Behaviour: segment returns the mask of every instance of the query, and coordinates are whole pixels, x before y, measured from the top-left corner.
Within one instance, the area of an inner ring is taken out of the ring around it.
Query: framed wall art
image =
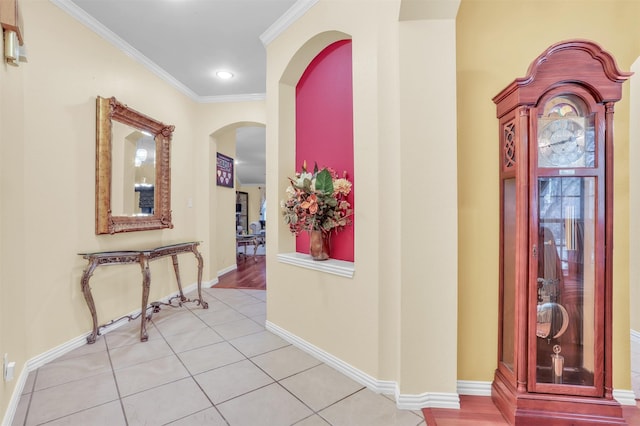
[[[234,160],[227,156],[217,152],[217,166],[216,175],[217,185],[232,188],[234,187]]]

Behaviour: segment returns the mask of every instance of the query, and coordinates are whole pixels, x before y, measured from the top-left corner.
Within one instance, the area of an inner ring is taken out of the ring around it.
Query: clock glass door
[[[537,383],[567,384],[593,387],[595,354],[594,333],[596,325],[594,297],[596,290],[596,270],[594,262],[597,257],[595,244],[596,224],[595,220],[596,200],[595,177],[539,177],[538,182],[539,223],[538,232],[538,248],[536,307],[536,356],[537,360],[536,379]]]
[[[531,331],[530,342],[535,349],[531,354],[536,361],[531,380],[537,392],[546,392],[594,395],[601,392],[601,380],[598,376],[600,369],[596,367],[602,356],[602,346],[596,344],[602,333],[602,311],[598,309],[603,279],[604,246],[597,243],[603,236],[603,221],[598,216],[603,210],[597,197],[605,192],[599,186],[604,180],[598,168],[599,153],[594,123],[595,116],[581,99],[574,95],[555,96],[544,104],[544,113],[538,118],[537,141],[537,184],[534,203],[537,207],[532,231],[538,235],[534,242],[537,252],[531,271],[533,286],[531,307],[535,320],[535,337]]]

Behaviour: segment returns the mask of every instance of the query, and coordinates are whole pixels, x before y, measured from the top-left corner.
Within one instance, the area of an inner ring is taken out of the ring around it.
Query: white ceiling
[[[266,154],[265,137],[265,126],[247,126],[236,129],[236,163],[235,168],[238,181],[244,186],[250,186],[255,185],[260,186],[264,186],[266,179],[266,163],[265,158]]]
[[[264,99],[266,83],[266,52],[265,45],[314,4],[316,0],[50,0],[55,4],[148,68],[196,102],[222,102]],[[244,185],[265,185],[265,130],[263,126],[237,129],[236,171],[239,181]],[[219,80],[214,76],[217,70],[226,70],[235,74],[231,80]]]

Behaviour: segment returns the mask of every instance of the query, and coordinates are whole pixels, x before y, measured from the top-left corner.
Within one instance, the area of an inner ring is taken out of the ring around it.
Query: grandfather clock
[[[500,259],[498,366],[492,386],[492,398],[507,420],[516,425],[554,425],[625,424],[620,406],[612,395],[612,346],[613,124],[614,104],[621,99],[622,85],[631,74],[619,70],[612,56],[595,43],[583,40],[571,40],[552,45],[531,63],[526,77],[516,79],[493,99],[497,107],[500,139]]]

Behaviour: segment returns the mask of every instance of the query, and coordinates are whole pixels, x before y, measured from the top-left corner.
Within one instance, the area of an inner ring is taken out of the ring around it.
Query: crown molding
[[[199,96],[160,67],[136,49],[122,39],[83,10],[70,0],[49,0],[54,4],[100,36],[109,42],[128,56],[132,58],[185,95],[195,101],[199,101]]]
[[[197,96],[196,101],[200,103],[212,103],[235,102],[260,101],[267,99],[265,93],[257,93],[253,94],[245,94],[231,95],[209,96]]]
[[[128,56],[132,58],[180,92],[195,102],[202,103],[243,102],[250,101],[260,101],[265,99],[265,93],[216,96],[200,96],[198,95],[144,55],[83,10],[70,0],[49,0],[54,4],[75,19],[113,45]]]
[[[300,18],[320,0],[298,0],[277,20],[259,37],[265,47],[268,45],[274,40],[290,26]]]

